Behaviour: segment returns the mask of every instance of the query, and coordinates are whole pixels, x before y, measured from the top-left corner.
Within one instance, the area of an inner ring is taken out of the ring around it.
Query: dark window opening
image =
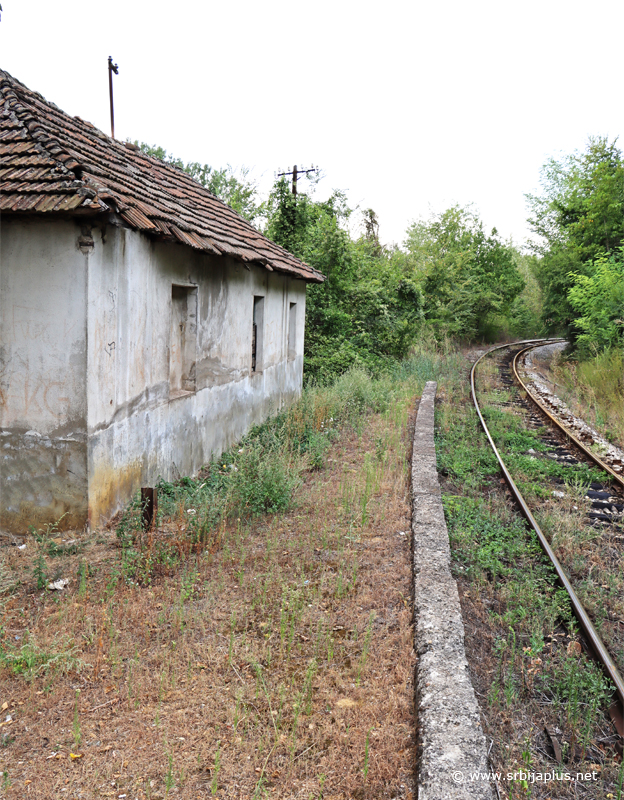
[[[173,285],[171,300],[171,320],[169,354],[170,363],[169,378],[170,397],[175,397],[194,392],[196,388],[197,306],[197,288],[184,286]]]
[[[257,352],[256,348],[257,340],[257,324],[254,322],[252,326],[252,371],[256,371],[256,364]]]
[[[264,304],[264,297],[260,296],[254,296],[253,303],[252,338],[252,347],[251,372],[262,372],[263,328]]]
[[[288,335],[288,360],[294,360],[297,354],[296,343],[296,303],[291,302],[289,306]]]

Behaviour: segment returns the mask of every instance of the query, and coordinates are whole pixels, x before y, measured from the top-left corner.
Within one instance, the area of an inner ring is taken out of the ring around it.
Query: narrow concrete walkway
[[[414,563],[415,647],[418,658],[416,673],[416,694],[418,734],[418,800],[492,800],[486,742],[481,727],[479,709],[470,679],[464,647],[464,630],[457,587],[450,571],[450,550],[437,473],[434,437],[434,406],[436,382],[427,382],[420,402],[415,428],[412,461],[412,526]]]

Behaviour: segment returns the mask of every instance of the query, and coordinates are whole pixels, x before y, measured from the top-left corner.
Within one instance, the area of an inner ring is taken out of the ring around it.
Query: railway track
[[[542,548],[555,569],[559,581],[569,596],[572,608],[591,652],[615,687],[615,697],[610,712],[619,734],[624,738],[624,677],[575,589],[569,572],[557,556],[536,518],[536,503],[532,501],[533,511],[519,488],[494,441],[485,419],[494,410],[511,411],[521,417],[526,428],[536,433],[543,444],[543,451],[538,453],[532,450],[526,456],[532,460],[549,459],[556,462],[555,477],[550,478],[558,488],[549,490],[540,487],[550,502],[565,501],[567,488],[576,481],[585,497],[586,510],[584,524],[598,530],[594,535],[606,537],[623,548],[624,542],[624,478],[561,423],[539,400],[537,395],[519,373],[519,366],[525,354],[535,347],[560,340],[529,340],[492,348],[474,363],[471,372],[471,387],[473,401],[482,426],[492,447],[513,497],[530,527],[534,530]],[[495,361],[497,370],[496,385],[490,392],[489,407],[482,411],[477,396],[477,370],[487,359]],[[576,477],[580,473],[593,477],[587,484],[581,487]],[[617,624],[624,626],[624,620],[617,620]]]

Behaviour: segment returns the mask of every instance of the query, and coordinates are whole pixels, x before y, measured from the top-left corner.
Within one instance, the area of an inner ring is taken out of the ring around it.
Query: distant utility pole
[[[118,74],[118,65],[113,63],[112,57],[110,55],[108,58],[109,91],[110,99],[111,132],[111,136],[114,140],[115,137],[114,128],[114,114],[113,91],[112,73]]]
[[[299,175],[307,174],[311,172],[318,172],[318,167],[311,166],[311,168],[298,170],[297,165],[294,165],[293,169],[288,168],[286,172],[278,172],[277,177],[287,176],[292,175],[292,193],[296,198],[297,194],[297,181]]]

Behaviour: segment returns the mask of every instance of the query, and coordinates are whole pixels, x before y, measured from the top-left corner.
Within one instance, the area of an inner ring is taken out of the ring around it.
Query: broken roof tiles
[[[323,282],[324,276],[264,236],[241,216],[184,172],[143,153],[134,145],[112,139],[89,123],[77,117],[71,117],[0,69],[0,208],[3,212],[36,213],[56,212],[96,214],[107,212],[117,213],[129,227],[157,237],[179,242],[211,254],[224,254],[308,281]]]

